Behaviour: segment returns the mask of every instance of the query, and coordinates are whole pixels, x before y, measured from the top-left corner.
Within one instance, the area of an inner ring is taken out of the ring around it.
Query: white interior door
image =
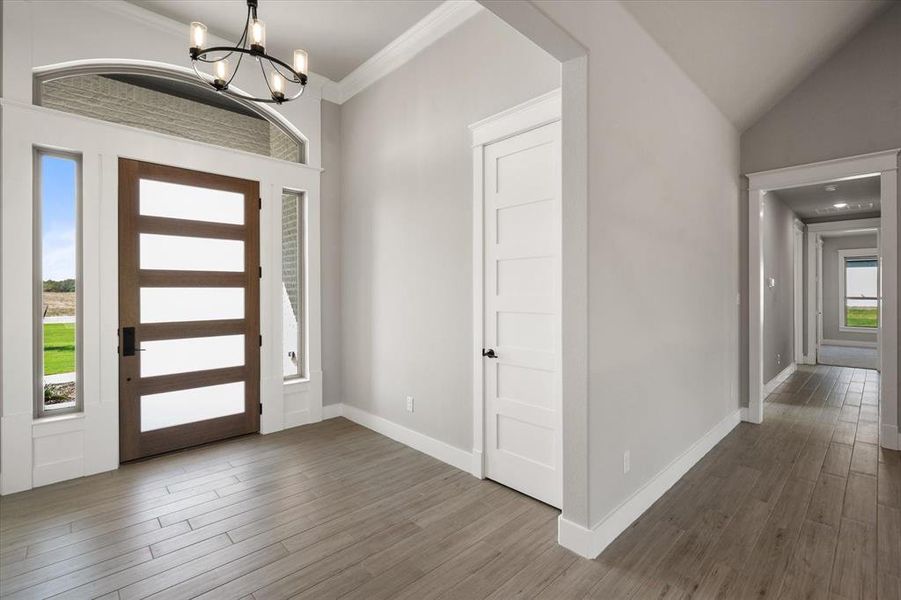
[[[561,173],[560,123],[555,122],[484,147],[484,344],[484,360],[485,476],[556,507],[561,507],[562,487],[560,340],[561,295],[560,284],[561,259],[560,218]]]

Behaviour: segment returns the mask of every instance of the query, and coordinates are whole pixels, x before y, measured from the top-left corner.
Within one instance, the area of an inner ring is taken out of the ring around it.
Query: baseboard
[[[728,415],[707,432],[689,448],[615,509],[590,529],[569,521],[561,515],[558,520],[558,542],[574,552],[587,558],[595,558],[619,535],[627,528],[740,422],[741,411],[737,410]]]
[[[893,450],[901,450],[901,430],[896,426],[884,424],[881,427],[879,443],[881,447]]]
[[[874,349],[878,347],[877,342],[873,342],[849,340],[830,340],[824,339],[820,341],[820,345],[827,345],[849,347],[870,348]]]
[[[340,404],[331,404],[323,405],[322,418],[324,420],[339,417],[343,415],[343,405],[339,403]]]
[[[471,473],[473,468],[473,454],[428,436],[348,404],[328,405],[324,407],[324,415],[328,413],[337,416],[333,411],[340,410],[340,415],[356,423],[457,468],[467,472]],[[332,409],[335,406],[340,406],[340,409]]]
[[[797,367],[796,363],[793,362],[764,385],[764,397],[771,393],[783,382],[796,371]]]

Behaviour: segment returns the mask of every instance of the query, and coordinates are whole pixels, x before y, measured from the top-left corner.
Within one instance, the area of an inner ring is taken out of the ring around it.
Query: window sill
[[[874,334],[879,332],[879,328],[852,327],[844,326],[843,325],[839,327],[839,331],[845,333],[863,333]]]
[[[311,380],[307,377],[296,377],[298,378],[284,379],[283,382],[283,387],[291,387],[303,384],[309,384]]]
[[[33,425],[47,424],[51,423],[84,419],[85,415],[83,411],[76,412],[67,412],[63,414],[55,415],[45,415],[41,417],[37,417],[33,419]]]

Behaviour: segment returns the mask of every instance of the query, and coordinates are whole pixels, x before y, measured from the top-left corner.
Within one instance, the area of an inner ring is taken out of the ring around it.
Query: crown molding
[[[322,97],[335,103],[342,104],[361,91],[406,63],[420,52],[484,9],[476,0],[447,0],[407,30],[337,83],[323,86]]]

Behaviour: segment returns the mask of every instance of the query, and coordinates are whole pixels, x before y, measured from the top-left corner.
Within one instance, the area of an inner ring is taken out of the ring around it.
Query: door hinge
[[[262,199],[260,198],[258,198],[258,207],[261,211],[262,207]]]
[[[263,407],[262,403],[259,403],[259,414],[262,415],[263,413]]]
[[[262,268],[261,266],[258,268],[259,272],[259,278],[262,278]]]
[[[260,335],[259,338],[259,346],[262,347],[263,339],[262,335]]]

